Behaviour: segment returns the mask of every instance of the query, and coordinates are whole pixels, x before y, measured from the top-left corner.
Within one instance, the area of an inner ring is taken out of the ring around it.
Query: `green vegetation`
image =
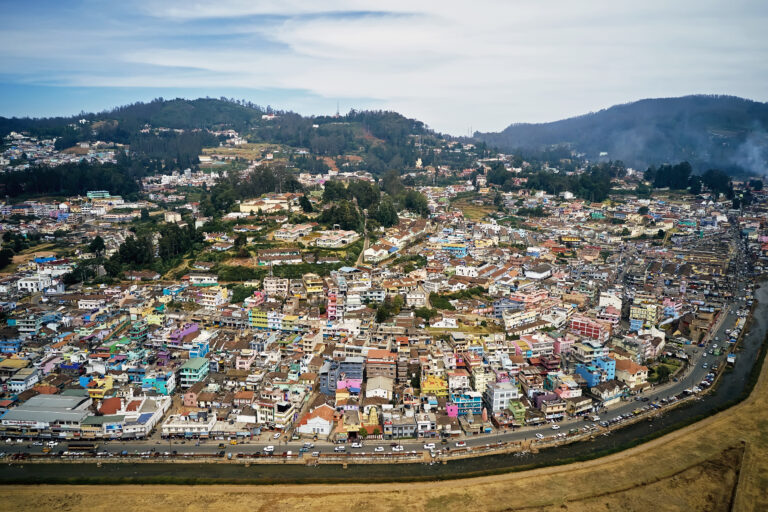
[[[70,196],[83,195],[89,190],[109,190],[113,195],[134,196],[139,190],[136,179],[147,173],[139,162],[127,160],[122,163],[114,164],[87,163],[83,161],[77,164],[65,164],[55,167],[33,167],[25,170],[0,174],[0,186],[4,187],[7,195],[11,197],[29,197],[45,195],[53,195]]]
[[[429,296],[429,301],[432,306],[437,309],[444,310],[455,310],[455,307],[450,303],[448,298],[433,292],[431,292]]]
[[[232,297],[230,302],[234,304],[238,304],[243,302],[247,298],[253,295],[254,292],[257,291],[257,288],[251,287],[241,286],[239,285],[232,288]]]

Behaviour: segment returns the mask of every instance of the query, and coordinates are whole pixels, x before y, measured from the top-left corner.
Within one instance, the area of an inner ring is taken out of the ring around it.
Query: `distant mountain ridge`
[[[610,158],[638,168],[688,160],[698,172],[715,167],[734,174],[749,172],[765,174],[768,166],[768,104],[731,96],[693,95],[675,98],[647,99],[611,107],[597,112],[553,122],[536,124],[525,123],[513,124],[498,133],[475,133],[475,138],[504,151],[535,150],[558,145],[565,145],[592,160],[597,160],[603,152]]]

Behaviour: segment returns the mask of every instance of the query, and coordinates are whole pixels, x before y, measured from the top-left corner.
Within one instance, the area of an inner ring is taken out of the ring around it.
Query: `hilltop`
[[[475,133],[476,138],[504,151],[537,150],[554,146],[565,146],[591,160],[604,157],[642,168],[667,162],[689,161],[698,172],[713,167],[718,167],[731,173],[750,172],[765,173],[768,154],[768,104],[730,96],[714,96],[694,95],[676,98],[647,99],[615,106],[596,112],[554,122],[535,124],[526,123],[514,124],[497,133]]]

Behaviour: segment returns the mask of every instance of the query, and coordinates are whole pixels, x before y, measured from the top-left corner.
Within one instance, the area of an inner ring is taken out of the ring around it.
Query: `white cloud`
[[[56,37],[40,38],[37,32],[0,25],[0,45],[17,51],[0,57],[0,63],[7,72],[41,82],[52,78],[64,84],[130,87],[193,87],[302,90],[319,99],[362,98],[418,117],[437,129],[464,134],[470,125],[479,130],[499,130],[511,122],[551,120],[639,98],[704,92],[736,94],[766,101],[768,39],[764,29],[768,16],[768,5],[754,0],[725,4],[713,0],[648,1],[641,3],[553,0],[546,2],[476,0],[472,2],[341,1],[242,1],[194,2],[174,0],[141,2],[138,18],[100,23],[76,19],[45,28]]]

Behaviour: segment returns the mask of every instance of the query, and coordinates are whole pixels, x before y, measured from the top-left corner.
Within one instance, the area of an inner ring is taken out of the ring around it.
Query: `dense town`
[[[28,444],[48,452],[60,442],[95,451],[99,442],[171,443],[220,448],[247,442],[267,453],[292,440],[305,450],[346,452],[374,442],[376,451],[398,451],[409,438],[434,451],[436,441],[459,448],[474,440],[509,433],[520,439],[564,436],[579,429],[605,427],[633,415],[667,405],[668,395],[701,393],[737,354],[732,352],[753,306],[751,278],[764,272],[768,255],[768,215],[761,179],[734,181],[728,195],[699,184],[695,194],[650,184],[648,173],[622,168],[611,176],[611,189],[604,199],[590,200],[573,190],[550,191],[529,184],[525,159],[476,149],[472,143],[442,140],[428,151],[461,154],[457,164],[428,165],[419,158],[407,173],[381,178],[350,158],[342,165],[331,160],[320,172],[295,171],[290,189],[278,178],[274,189],[221,203],[221,182],[273,171],[289,160],[284,146],[257,146],[231,130],[215,134],[222,142],[203,151],[194,167],[141,177],[139,193],[124,197],[112,190],[89,190],[83,195],[5,202],[0,209],[4,267],[0,287],[3,327],[0,333],[0,438],[7,445]],[[6,173],[63,162],[115,162],[122,145],[94,142],[59,151],[52,141],[14,132],[6,138],[0,166]],[[585,166],[550,162],[542,172],[576,177],[588,172]],[[305,158],[309,151],[300,149],[289,157]]]

